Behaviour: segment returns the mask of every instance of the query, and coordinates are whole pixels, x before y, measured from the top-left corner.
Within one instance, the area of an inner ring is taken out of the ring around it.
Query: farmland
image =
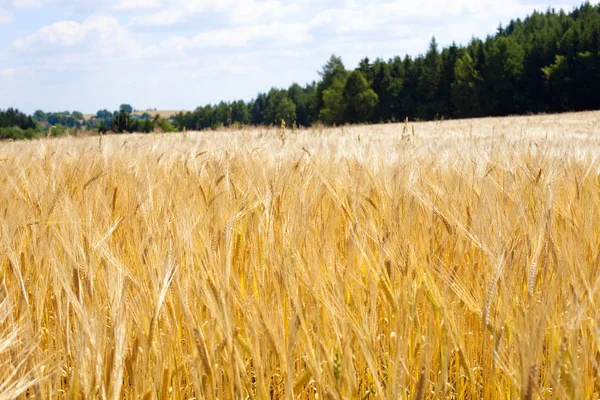
[[[318,126],[305,130],[266,128],[163,134],[72,137],[0,143],[0,397],[75,398],[386,398],[589,398],[600,392],[600,292],[600,112],[330,128]]]

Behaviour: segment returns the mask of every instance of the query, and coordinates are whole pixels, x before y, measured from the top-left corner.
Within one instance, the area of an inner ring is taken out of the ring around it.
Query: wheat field
[[[0,144],[0,399],[25,398],[261,399],[596,398],[600,397],[600,112],[529,117],[292,130],[250,128],[232,131],[46,139]]]

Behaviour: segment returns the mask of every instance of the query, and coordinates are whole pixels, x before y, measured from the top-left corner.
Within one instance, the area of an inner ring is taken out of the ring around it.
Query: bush
[[[5,127],[0,129],[0,139],[5,139],[3,140],[10,139],[15,140],[26,139],[30,139],[35,137],[40,136],[41,132],[37,130],[30,128],[24,130],[19,127]]]
[[[61,124],[58,124],[48,128],[48,131],[45,131],[47,136],[49,131],[51,137],[57,137],[66,135],[69,133],[69,129]]]
[[[160,118],[158,121],[158,126],[164,133],[175,132],[176,130],[174,126],[166,119],[164,118]]]

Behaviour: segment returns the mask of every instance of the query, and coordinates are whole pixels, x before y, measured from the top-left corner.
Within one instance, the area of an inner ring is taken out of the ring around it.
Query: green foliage
[[[249,108],[244,101],[240,100],[238,101],[234,101],[230,106],[230,124],[234,124],[245,125],[249,123],[250,119],[250,115]]]
[[[338,96],[337,90],[341,82],[343,89],[343,84],[348,74],[340,57],[332,55],[328,61],[323,67],[321,72],[318,72],[322,79],[316,84],[315,96],[313,100],[313,113],[318,116],[318,119],[326,123],[333,123],[327,121],[339,120],[343,121],[343,117],[339,117],[339,115],[335,115],[335,109],[340,107],[331,104],[327,105],[325,102],[325,91],[329,90],[336,83],[338,87],[329,92],[328,97],[332,100]],[[328,109],[322,114],[326,115],[325,119],[321,117],[321,113],[326,108]],[[343,109],[343,105],[339,106]]]
[[[297,125],[306,127],[311,125],[314,121],[311,109],[312,103],[315,93],[316,84],[313,83],[303,88],[299,84],[293,83],[288,90],[288,98],[294,103],[296,111],[296,116],[295,118]]]
[[[48,134],[52,137],[57,137],[64,136],[68,134],[69,134],[69,128],[61,124],[57,124],[48,128],[48,129],[45,133],[45,135],[49,135]]]
[[[44,111],[40,110],[36,110],[33,115],[34,119],[39,122],[41,122],[47,120],[47,115]]]
[[[12,140],[29,139],[34,138],[41,135],[40,131],[32,128],[24,129],[17,126],[12,127],[0,127],[0,140],[5,139],[14,139]]]
[[[282,119],[288,122],[288,124],[293,123],[296,119],[296,105],[288,96],[287,90],[271,89],[267,97],[267,105],[264,114],[265,124],[272,124],[276,126],[280,125]]]
[[[345,122],[355,123],[370,122],[375,112],[378,101],[378,97],[374,90],[370,88],[368,83],[363,74],[360,70],[354,70],[349,76],[345,84],[342,95],[345,106]]]
[[[266,94],[260,93],[254,101],[250,102],[248,107],[251,113],[251,123],[255,125],[260,125],[264,123],[264,113],[267,106],[268,99]]]
[[[428,51],[423,59],[422,68],[418,77],[417,86],[417,97],[420,101],[416,111],[417,117],[425,120],[434,118],[436,115],[445,113],[441,106],[442,100],[438,95],[438,90],[441,77],[441,72],[442,60],[438,48],[437,42],[435,37],[431,39]]]
[[[345,111],[343,91],[344,91],[344,82],[341,80],[337,80],[323,92],[323,107],[319,113],[319,120],[326,124],[332,125],[337,124],[335,125],[343,124],[345,119]]]
[[[124,109],[126,108],[121,107],[120,111],[117,113],[112,122],[111,130],[115,133],[133,132],[132,128],[135,128],[134,124],[131,122],[131,118],[130,114]]]
[[[572,81],[568,75],[569,71],[569,64],[566,57],[557,54],[555,57],[555,62],[552,64],[543,68],[542,69],[546,83],[547,88],[550,95],[551,106],[555,109],[564,111],[567,110],[568,104],[568,98],[567,94]]]
[[[461,110],[455,114],[464,117],[475,117],[481,115],[481,108],[478,99],[478,89],[482,79],[480,74],[475,65],[474,61],[467,51],[462,57],[457,60],[454,70],[454,75],[455,79],[451,86],[452,103],[455,110]]]
[[[101,110],[97,111],[96,116],[97,119],[100,119],[105,120],[113,117],[113,114],[109,111],[105,109],[103,110]]]
[[[155,129],[158,128],[164,133],[176,132],[176,128],[166,119],[161,117],[156,121],[155,122]]]
[[[98,131],[100,134],[104,134],[108,132],[108,128],[106,125],[104,120],[103,119],[99,121],[98,127]]]
[[[17,127],[23,130],[36,129],[37,125],[30,115],[28,116],[16,109],[9,108],[5,111],[0,110],[0,128],[4,128]]]
[[[132,106],[128,104],[121,104],[119,108],[119,111],[124,111],[129,114],[133,113],[133,111],[134,111]]]
[[[318,121],[328,125],[351,123],[399,121],[406,118],[422,120],[473,117],[600,108],[600,39],[600,5],[585,4],[569,13],[550,10],[544,13],[535,12],[523,20],[514,20],[484,40],[474,39],[464,47],[454,44],[441,50],[435,38],[431,40],[427,52],[416,57],[395,57],[387,61],[363,59],[354,71],[347,71],[340,57],[332,55],[319,73],[321,80],[303,88],[295,83],[287,89],[272,89],[267,93],[260,93],[247,106],[249,124],[278,124],[282,114],[292,115],[292,102],[295,107],[295,119],[299,125],[308,126]],[[176,123],[179,128],[196,129],[213,126],[217,121],[226,126],[237,118],[224,118],[217,112],[220,107],[208,106],[202,111],[179,116]]]
[[[142,119],[140,123],[139,124],[139,132],[144,133],[149,133],[153,131],[154,129],[154,121],[150,119]]]

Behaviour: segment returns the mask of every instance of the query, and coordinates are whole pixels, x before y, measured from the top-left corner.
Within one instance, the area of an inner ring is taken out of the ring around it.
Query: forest
[[[150,131],[161,125],[164,129],[193,130],[245,125],[278,125],[282,119],[289,125],[309,127],[317,122],[327,125],[382,123],[409,120],[414,121],[484,117],[589,110],[600,108],[600,6],[586,3],[568,12],[549,9],[544,12],[534,12],[525,19],[515,19],[484,39],[474,38],[465,46],[453,44],[441,50],[434,36],[425,53],[417,56],[398,56],[388,60],[363,58],[355,69],[347,69],[340,56],[332,55],[319,73],[319,79],[304,86],[294,83],[287,89],[273,88],[248,102],[241,100],[199,106],[194,111],[180,112],[169,121],[147,118],[131,118],[128,107],[112,112],[101,110],[92,120],[81,121],[77,112],[60,114],[62,119],[39,110],[31,117],[12,109],[0,112],[0,138],[12,137],[27,138],[49,126],[72,127],[119,132]]]
[[[387,61],[363,59],[354,70],[347,70],[340,57],[332,56],[319,74],[320,80],[302,87],[295,83],[286,89],[273,88],[246,104],[242,101],[199,107],[193,112],[182,113],[176,116],[176,126],[197,129],[238,123],[245,124],[277,124],[282,119],[289,122],[294,121],[301,126],[309,126],[318,121],[328,125],[352,123],[372,123],[414,120],[450,119],[598,109],[600,105],[600,6],[587,3],[569,13],[550,9],[543,13],[535,12],[524,20],[516,19],[483,40],[474,38],[467,46],[452,45],[441,50],[434,37],[425,53],[416,57],[396,57]]]

